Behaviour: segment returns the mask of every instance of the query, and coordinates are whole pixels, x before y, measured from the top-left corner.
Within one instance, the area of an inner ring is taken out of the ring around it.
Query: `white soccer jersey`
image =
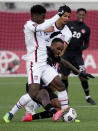
[[[54,27],[54,32],[60,31],[62,34],[58,34],[58,35],[54,37],[50,40],[49,37],[52,33],[46,33],[46,41],[48,41],[47,45],[50,46],[51,44],[52,39],[56,38],[57,37],[61,38],[64,42],[68,45],[72,37],[72,35],[71,31],[67,25],[65,25],[63,29],[59,30],[56,25],[55,22],[52,26]]]
[[[34,22],[30,20],[26,22],[25,26],[24,24],[25,41],[27,51],[27,55],[23,56],[23,59],[34,62],[41,62],[41,63],[45,61],[46,61],[47,57],[47,55],[46,42],[44,37],[44,33],[43,31],[50,27],[55,22],[59,19],[59,15],[55,15],[55,16],[48,20],[45,20],[45,22],[41,24],[37,24]]]

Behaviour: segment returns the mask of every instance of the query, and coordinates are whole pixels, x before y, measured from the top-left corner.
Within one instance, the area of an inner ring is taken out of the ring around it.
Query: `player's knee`
[[[51,85],[54,86],[57,91],[61,91],[65,90],[65,86],[63,82],[61,80],[59,76],[57,76],[57,78],[56,76],[52,82],[51,81],[50,87]]]
[[[41,90],[40,90],[37,96],[42,99],[46,98],[50,97],[49,96],[48,92],[44,89],[43,89]]]
[[[48,104],[50,103],[50,98],[48,93],[45,89],[41,89],[43,90],[40,90],[36,97],[42,104],[44,107]]]
[[[59,78],[55,79],[55,85],[57,90],[60,91],[64,91],[66,89],[64,83],[60,80],[62,79],[57,79]]]
[[[32,98],[36,98],[37,93],[38,94],[40,86],[38,85],[40,84],[30,84],[29,87],[29,91],[28,92],[31,97]]]
[[[58,91],[64,91],[66,89],[64,83],[63,85],[63,81],[58,88]]]

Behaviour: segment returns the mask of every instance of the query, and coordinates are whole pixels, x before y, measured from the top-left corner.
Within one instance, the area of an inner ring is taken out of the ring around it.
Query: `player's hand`
[[[64,14],[66,6],[66,5],[62,6],[58,9],[58,14],[60,17]]]
[[[82,77],[86,79],[92,78],[96,78],[94,76],[88,73],[82,72],[80,72],[79,77]]]

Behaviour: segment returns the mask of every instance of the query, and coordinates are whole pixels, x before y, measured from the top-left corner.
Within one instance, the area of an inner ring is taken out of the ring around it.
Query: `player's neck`
[[[78,24],[82,25],[84,22],[79,22],[81,21],[76,20]]]
[[[55,23],[57,28],[61,30],[62,29],[63,29],[65,25],[61,24],[62,23],[58,21]]]

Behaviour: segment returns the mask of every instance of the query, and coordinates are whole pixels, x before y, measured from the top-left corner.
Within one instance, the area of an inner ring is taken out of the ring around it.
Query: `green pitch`
[[[65,123],[61,121],[59,122],[53,122],[52,119],[36,120],[38,121],[26,122],[27,123],[20,122],[21,118],[24,114],[24,109],[23,109],[16,114],[11,122],[11,123],[8,124],[4,123],[3,119],[2,118],[6,112],[8,112],[12,107],[17,102],[21,95],[25,94],[25,85],[27,78],[0,78],[0,131],[98,131],[98,77],[92,80],[89,80],[90,90],[91,95],[94,100],[96,101],[97,105],[95,106],[89,105],[91,104],[86,103],[84,93],[81,87],[80,82],[78,79],[79,78],[74,77],[69,79],[69,94],[70,106],[76,109],[76,110],[78,114],[78,119],[80,119],[80,122],[72,123]],[[43,110],[41,107],[37,112]]]

